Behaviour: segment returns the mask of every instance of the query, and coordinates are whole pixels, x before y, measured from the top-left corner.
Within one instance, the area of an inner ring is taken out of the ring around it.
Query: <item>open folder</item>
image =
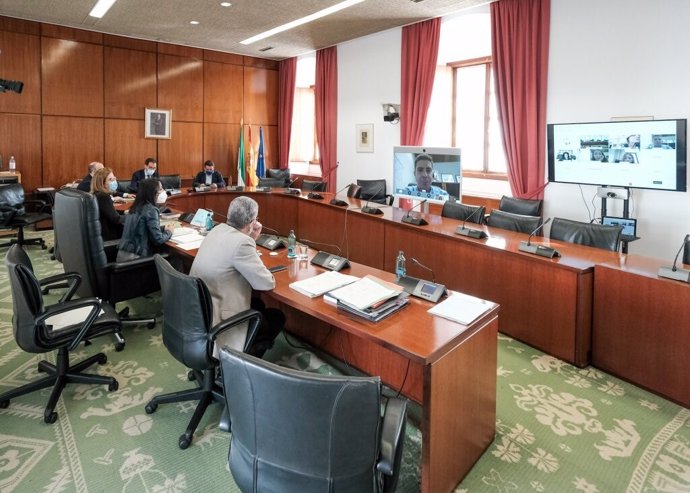
[[[327,292],[349,284],[359,279],[354,276],[342,274],[335,271],[329,271],[312,277],[291,283],[289,287],[311,298],[319,296]]]

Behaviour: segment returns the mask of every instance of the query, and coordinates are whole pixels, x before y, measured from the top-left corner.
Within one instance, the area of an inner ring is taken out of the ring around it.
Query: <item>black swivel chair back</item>
[[[164,190],[174,190],[172,189],[179,190],[181,187],[181,178],[180,174],[170,174],[168,175],[160,175],[159,178],[161,185]]]
[[[22,185],[18,183],[0,185],[0,229],[17,229],[17,238],[1,245],[0,247],[8,246],[16,243],[22,245],[37,244],[43,249],[48,248],[42,238],[25,238],[24,232],[24,228],[51,218],[50,207],[46,202],[39,200],[26,200],[24,190]],[[34,205],[39,210],[36,212],[28,212],[25,206],[30,204]]]
[[[327,182],[321,181],[307,180],[303,180],[301,189],[304,191],[325,192],[326,190]]]
[[[355,198],[362,200],[391,205],[394,197],[386,194],[386,179],[366,180],[361,180],[357,179],[357,185],[360,187]]]
[[[131,184],[131,180],[122,180],[118,179],[118,192],[123,193],[131,193],[130,188]]]
[[[271,168],[266,170],[266,178],[259,178],[259,186],[266,186],[280,188],[288,187],[291,183],[290,172],[289,168],[283,169],[279,169]]]
[[[114,306],[119,302],[146,295],[160,289],[157,273],[151,257],[132,260],[124,262],[109,262],[102,236],[98,205],[94,195],[75,189],[63,189],[56,194],[54,214],[55,235],[60,245],[60,253],[62,262],[66,271],[79,273],[83,279],[77,294],[82,297],[87,296],[97,296]],[[151,329],[155,324],[155,317],[139,319],[123,319],[123,323],[146,323]],[[120,337],[117,348],[122,349],[125,343]]]
[[[326,376],[288,369],[227,348],[221,351],[220,356],[224,386],[229,392],[227,401],[232,427],[229,463],[232,476],[242,492],[266,491],[286,493],[331,491],[359,493],[368,492],[393,492],[396,486],[403,444],[406,410],[406,401],[389,398],[383,420],[381,416],[381,383],[379,377],[352,377]]]
[[[525,199],[503,196],[499,203],[499,210],[516,214],[535,216],[542,216],[543,200],[539,200]]]
[[[682,263],[690,265],[690,240],[686,241],[685,240],[684,247],[683,258]]]
[[[541,224],[541,217],[535,216],[516,214],[502,211],[494,209],[488,217],[486,221],[487,225],[491,227],[495,227],[508,230],[530,234]]]
[[[446,201],[443,206],[441,213],[441,217],[448,217],[463,221],[469,221],[473,223],[480,224],[484,224],[485,206],[476,206],[468,205],[457,202]]]
[[[12,245],[8,251],[5,260],[12,292],[13,314],[12,320],[14,336],[18,346],[24,351],[37,354],[58,351],[55,365],[43,359],[38,364],[39,372],[44,372],[46,376],[0,395],[0,408],[7,408],[11,399],[52,385],[53,389],[44,412],[44,422],[53,423],[58,418],[54,409],[66,383],[106,384],[110,390],[117,390],[118,384],[115,378],[84,373],[85,369],[96,363],[103,365],[108,359],[102,352],[92,356],[73,366],[69,365],[69,352],[75,350],[82,341],[118,331],[121,325],[117,315],[113,309],[96,298],[69,299],[74,291],[72,288],[58,303],[45,306],[41,290],[41,283],[35,276],[29,258],[19,245]],[[87,316],[76,319],[70,324],[55,330],[50,318],[79,308],[90,308]],[[76,279],[72,274],[64,274],[60,276],[53,276],[53,281],[59,277]]]
[[[588,223],[559,218],[554,218],[551,224],[550,234],[550,238],[563,241],[615,251],[619,250],[620,238],[623,228],[622,226]]]
[[[197,388],[156,396],[144,407],[147,413],[154,413],[159,404],[195,400],[199,402],[184,434],[179,437],[178,446],[185,450],[192,441],[193,435],[209,404],[215,401],[225,405],[222,387],[216,384],[216,371],[220,363],[213,355],[215,337],[223,331],[247,325],[247,335],[245,341],[245,350],[250,347],[261,319],[261,314],[253,310],[247,310],[212,327],[213,313],[212,299],[206,285],[201,279],[189,276],[177,271],[160,255],[155,255],[154,260],[160,281],[163,304],[164,320],[162,334],[164,344],[173,357],[192,370],[191,374],[197,382]]]

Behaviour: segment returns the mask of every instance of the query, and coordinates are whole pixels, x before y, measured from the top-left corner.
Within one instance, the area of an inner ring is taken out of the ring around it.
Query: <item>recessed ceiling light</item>
[[[260,40],[288,30],[326,16],[344,9],[362,2],[365,0],[346,0],[337,4],[304,17],[282,25],[249,38],[239,42],[244,45],[248,45]]]
[[[189,22],[191,23],[190,24],[194,25],[198,25],[199,23],[199,21],[193,20]]]
[[[116,0],[99,0],[88,15],[97,18],[102,18],[112,6]]]
[[[223,7],[230,7],[232,4],[229,2],[222,2],[219,4]]]

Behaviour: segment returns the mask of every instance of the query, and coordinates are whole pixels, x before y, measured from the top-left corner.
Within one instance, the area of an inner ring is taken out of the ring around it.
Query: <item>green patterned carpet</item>
[[[136,328],[126,331],[127,347],[118,354],[109,338],[97,339],[92,346],[78,350],[78,357],[104,350],[109,362],[97,371],[117,377],[121,390],[111,393],[102,386],[69,385],[57,408],[59,416],[55,425],[43,424],[43,407],[49,391],[45,390],[13,400],[7,409],[0,409],[0,492],[156,492],[237,491],[226,464],[230,435],[216,429],[220,408],[214,405],[206,415],[189,449],[181,451],[176,442],[185,427],[195,403],[161,405],[153,415],[145,414],[144,405],[154,395],[188,387],[185,368],[169,356],[161,341],[160,324],[154,329]],[[592,368],[579,369],[504,336],[499,336],[496,439],[455,492],[690,492],[690,411]],[[3,262],[0,272],[0,393],[37,377],[35,356],[20,351],[13,339],[11,294]],[[283,365],[325,373],[337,372],[310,351],[290,345],[282,337],[266,357]],[[409,426],[399,492],[417,492],[421,436],[412,422]],[[62,271],[59,263],[50,260],[47,251],[28,247],[38,278]],[[132,302],[132,313],[162,313],[158,296]]]

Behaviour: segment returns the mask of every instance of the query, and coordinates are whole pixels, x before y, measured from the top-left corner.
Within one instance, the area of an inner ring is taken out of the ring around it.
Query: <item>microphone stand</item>
[[[374,215],[382,215],[383,213],[380,208],[374,207],[369,207],[369,203],[372,198],[377,196],[379,192],[383,192],[385,185],[378,188],[375,193],[371,195],[369,199],[367,199],[366,205],[360,210],[364,213]],[[384,196],[385,199],[385,193]]]
[[[455,233],[459,235],[465,236],[477,239],[481,239],[489,237],[484,230],[472,229],[466,227],[466,222],[472,218],[478,213],[484,210],[482,207],[478,207],[467,217],[466,217],[461,226],[456,229]]]
[[[335,193],[334,198],[329,202],[331,205],[340,206],[349,206],[348,202],[335,198],[337,195],[343,191],[351,186],[353,184],[348,184],[340,190],[339,191]]]
[[[529,236],[527,241],[521,241],[518,250],[527,253],[538,255],[547,258],[551,258],[560,256],[560,253],[556,249],[542,245],[532,245],[531,240],[534,235],[553,219],[549,218],[532,231]]]
[[[429,223],[419,215],[413,216],[411,214],[412,210],[416,208],[421,206],[426,203],[428,199],[424,199],[418,204],[408,210],[401,220],[401,221],[405,223],[414,225],[419,226],[427,225]]]
[[[661,267],[658,272],[658,276],[689,283],[690,283],[690,271],[682,268],[679,269],[677,266],[677,262],[680,254],[683,249],[688,241],[690,241],[690,234],[685,236],[685,237],[683,242],[674,259],[672,267]]]
[[[291,188],[294,183],[300,179],[300,175],[293,180],[289,183],[284,192],[286,194],[297,195],[301,195],[301,189],[295,188]]]
[[[416,258],[412,257],[409,259],[416,265],[430,272],[432,277],[432,283],[436,284],[435,283],[435,275],[433,270],[427,266],[418,261]]]

